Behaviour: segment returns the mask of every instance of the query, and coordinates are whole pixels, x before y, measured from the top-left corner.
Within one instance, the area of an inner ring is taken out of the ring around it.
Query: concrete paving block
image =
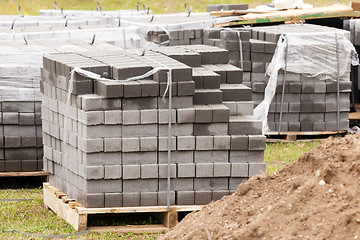
[[[248,150],[249,148],[249,136],[243,135],[231,135],[230,149],[233,150]]]
[[[222,104],[218,104],[220,105],[208,105],[212,110],[212,115],[213,119],[212,122],[228,122],[229,120],[229,116],[230,112],[229,108]]]
[[[104,140],[100,138],[92,139],[86,139],[79,137],[78,140],[78,146],[80,150],[86,153],[89,153],[100,152],[104,150]]]
[[[140,97],[142,96],[141,91],[141,83],[140,83],[136,81],[128,81],[123,83],[124,89],[124,98],[129,98]]]
[[[156,192],[141,192],[140,195],[140,205],[143,206],[157,206],[158,204],[158,193]]]
[[[313,105],[313,109],[314,113],[324,113],[326,110],[326,103],[324,102],[314,102]]]
[[[83,158],[82,158],[84,162],[87,166],[109,165],[118,165],[122,163],[122,159],[121,152],[111,152],[103,153],[105,152],[102,152],[98,153],[88,153],[90,154],[83,153]]]
[[[123,194],[121,193],[105,193],[105,207],[122,207],[123,205]]]
[[[21,171],[28,172],[38,171],[38,163],[37,165],[38,160],[22,160],[21,163]]]
[[[249,150],[265,150],[266,148],[266,137],[263,135],[249,135]]]
[[[246,182],[248,179],[248,177],[242,178],[244,177],[238,177],[236,178],[233,177],[229,178],[229,190],[231,195],[234,191],[236,191],[239,185]]]
[[[104,122],[104,112],[102,111],[88,111],[78,110],[78,121],[84,124],[89,125],[96,125],[103,124]]]
[[[12,160],[6,159],[5,163],[5,171],[8,172],[17,172],[22,171],[21,166],[21,160]],[[5,157],[6,158],[6,154]]]
[[[195,192],[193,191],[177,191],[176,194],[176,204],[179,205],[194,205],[195,203]]]
[[[157,97],[137,97],[139,98],[134,98],[122,99],[122,110],[137,110],[152,109],[156,109],[158,108]]]
[[[159,178],[167,178],[168,176],[168,165],[167,163],[165,164],[159,164],[158,167],[159,174]],[[170,176],[171,178],[175,178],[177,175],[177,168],[176,164],[172,163],[170,165]]]
[[[212,200],[212,191],[195,191],[195,204],[198,205],[204,205],[209,204]]]
[[[140,124],[141,117],[140,116],[140,111],[138,110],[132,110],[130,111],[123,111],[123,125],[133,125]]]
[[[148,137],[157,136],[158,134],[158,125],[156,124],[147,124],[145,125],[126,125],[122,126],[122,136],[123,138],[132,137]]]
[[[35,114],[33,113],[19,113],[19,125],[34,125],[35,123]]]
[[[230,163],[214,163],[214,177],[229,177],[230,175]]]
[[[122,154],[123,164],[125,165],[144,164],[155,164],[158,162],[157,157],[157,152],[123,152]]]
[[[193,96],[195,92],[195,82],[193,81],[186,81],[184,82],[178,82],[177,85],[177,95],[180,96]]]
[[[87,180],[96,179],[102,179],[104,178],[105,170],[104,166],[87,166],[86,169],[86,178]]]
[[[152,179],[158,178],[159,174],[159,166],[156,164],[144,164],[142,165],[141,166],[141,179],[154,178]]]
[[[36,138],[40,138],[42,137],[28,136],[21,136],[21,146],[24,147],[39,147],[37,143],[38,139]],[[39,146],[42,147],[42,145]],[[1,147],[1,142],[0,145]],[[41,139],[40,140],[41,142]]]
[[[191,123],[195,122],[195,109],[193,108],[181,108],[176,110],[177,112],[177,122],[180,123]]]
[[[212,163],[219,162],[228,162],[229,151],[222,151],[216,150],[218,151],[195,151],[194,154],[194,162],[197,163],[207,163],[214,162]]]
[[[195,137],[193,136],[178,136],[177,139],[177,150],[183,151],[194,150],[195,150]]]
[[[227,190],[228,188],[228,178],[195,178],[194,181],[194,190],[197,191],[203,191],[222,190]]]
[[[266,173],[266,163],[249,163],[249,176],[251,177],[257,175],[265,175]]]
[[[264,151],[230,151],[229,162],[234,163],[242,163],[253,162],[260,163],[264,161]]]
[[[197,163],[195,168],[196,170],[196,176],[197,178],[208,177],[213,177],[214,175],[214,165],[211,163]]]
[[[138,152],[140,149],[140,138],[123,138],[122,141],[122,151],[125,152]]]
[[[249,164],[247,163],[231,163],[231,177],[248,177],[249,175]]]
[[[105,206],[105,197],[104,193],[89,193],[85,195],[87,196],[86,197],[85,206],[88,207],[92,208],[96,207],[100,207],[101,208]]]
[[[262,133],[262,128],[261,121],[260,121],[253,117],[234,116],[230,116],[229,125],[229,134],[232,135],[261,135]]]
[[[212,122],[212,109],[210,107],[202,105],[194,105],[195,111],[195,122],[200,123],[208,123]]]
[[[230,136],[226,135],[222,136],[214,136],[214,150],[229,150],[230,148]]]
[[[134,179],[130,180],[123,180],[123,191],[124,193],[133,192],[154,192],[158,191],[158,179]]]
[[[159,85],[156,81],[152,80],[138,80],[138,81],[141,85],[141,93],[142,97],[148,97],[159,96]]]
[[[122,176],[122,166],[120,165],[106,165],[104,166],[105,170],[105,176],[104,174],[105,179],[120,179]]]
[[[124,96],[124,84],[115,81],[97,80],[95,81],[94,82],[94,89],[93,91],[96,95],[97,94],[106,98],[119,98]],[[78,93],[86,94],[91,92],[91,88],[88,87],[86,92],[83,91]],[[90,83],[91,84],[92,80]]]
[[[171,191],[193,191],[194,183],[194,179],[192,178],[173,178],[175,179],[171,179],[170,186]],[[167,191],[167,179],[159,179],[159,191]]]
[[[300,122],[289,122],[288,126],[288,130],[291,131],[299,131],[301,130],[300,126]]]
[[[181,96],[177,97],[173,97],[172,100],[172,107],[173,109],[184,108],[192,108],[193,106],[193,97],[191,96]],[[162,99],[164,98],[160,97],[158,99],[158,109],[168,109],[168,98]]]
[[[195,142],[196,150],[213,150],[214,148],[214,140],[213,136],[197,136],[195,137],[196,143]]]
[[[171,155],[171,161],[174,163],[192,163],[193,161],[193,151],[173,151]],[[158,152],[158,162],[161,163],[167,163],[168,159],[167,161],[168,157],[167,152]]]
[[[159,109],[158,112],[158,120],[159,124],[167,124],[169,121],[169,110],[165,109]],[[172,120],[171,123],[176,123],[176,110],[174,109],[171,110],[172,116],[171,115]]]
[[[140,123],[143,124],[153,124],[158,122],[158,115],[157,110],[153,109],[148,109],[144,110],[141,110],[140,113]]]
[[[195,164],[193,163],[178,163],[177,166],[177,177],[180,178],[188,178],[195,177]]]
[[[2,115],[2,121],[4,125],[8,124],[15,125],[19,124],[19,113],[15,112],[3,112]]]
[[[159,137],[158,140],[158,151],[168,151],[168,137]],[[176,137],[171,137],[171,149],[172,151],[176,150]]]
[[[289,113],[300,113],[301,111],[301,106],[302,108],[301,104],[303,103],[297,102],[289,102],[288,109],[289,107],[288,111],[289,109]]]
[[[11,101],[13,102],[2,102],[2,112],[22,112],[33,113],[34,111],[34,106],[35,108],[34,102],[23,102],[19,101],[17,102]]]
[[[4,147],[7,148],[20,148],[21,146],[21,137],[19,136],[5,136],[4,139]]]
[[[151,151],[156,151],[157,149],[157,137],[141,137],[140,140],[140,151],[146,151],[144,152]]]
[[[123,199],[123,207],[131,207],[140,206],[140,193],[133,192],[131,193],[122,193]]]
[[[104,138],[104,152],[118,152],[122,150],[122,139],[120,138]]]
[[[158,192],[158,206],[165,206],[167,205],[168,193],[165,191],[161,191],[163,192]],[[170,191],[170,205],[175,205],[175,193],[174,191]]]
[[[104,111],[104,123],[108,125],[113,124],[122,124],[122,111],[120,110],[115,110],[111,111]]]
[[[140,179],[140,165],[123,165],[122,174],[123,172],[123,178],[124,180],[133,179]]]
[[[313,130],[316,131],[326,131],[326,123],[324,122],[314,122],[313,126]],[[300,122],[299,125],[299,130],[297,131],[300,131]]]

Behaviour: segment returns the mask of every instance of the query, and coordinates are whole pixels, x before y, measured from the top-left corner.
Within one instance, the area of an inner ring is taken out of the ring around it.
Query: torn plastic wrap
[[[288,72],[296,73],[322,80],[340,81],[349,80],[350,69],[350,64],[355,65],[359,65],[359,60],[355,48],[349,40],[347,32],[328,32],[324,33],[294,33],[283,35],[279,39],[275,53],[269,66],[265,74],[269,76],[269,80],[265,90],[264,100],[254,109],[254,115],[263,122],[263,132],[268,132],[269,128],[267,122],[268,113],[270,105],[275,95],[278,77],[278,73],[280,69],[284,70]],[[338,59],[340,63],[338,66]]]

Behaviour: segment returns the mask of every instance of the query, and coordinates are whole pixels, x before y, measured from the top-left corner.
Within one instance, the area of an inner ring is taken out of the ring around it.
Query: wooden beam
[[[49,176],[49,172],[43,171],[38,171],[34,172],[4,172],[0,173],[0,177],[42,177]]]
[[[349,120],[360,120],[360,112],[352,112],[350,113],[349,114]]]

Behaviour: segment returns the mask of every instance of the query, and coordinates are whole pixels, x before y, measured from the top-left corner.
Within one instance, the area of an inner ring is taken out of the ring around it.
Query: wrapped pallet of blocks
[[[155,206],[167,204],[167,196],[170,195],[170,204],[184,205],[205,204],[230,194],[237,189],[238,184],[265,170],[264,156],[265,138],[262,134],[261,122],[252,116],[251,89],[242,84],[242,70],[229,64],[228,51],[214,47],[198,45],[180,47],[156,48],[149,50],[142,56],[130,51],[121,50],[88,52],[79,54],[55,54],[45,56],[41,82],[44,149],[44,168],[50,172],[50,183],[87,207]],[[172,85],[171,132],[169,137],[169,77],[170,73]],[[168,166],[168,140],[171,148],[171,162]],[[168,192],[168,173],[170,173],[170,192]]]

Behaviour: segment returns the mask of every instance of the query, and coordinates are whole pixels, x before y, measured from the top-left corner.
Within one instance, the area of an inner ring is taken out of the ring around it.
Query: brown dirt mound
[[[301,156],[299,160],[280,171],[274,174],[263,177],[254,177],[238,187],[237,192],[218,201],[210,203],[200,211],[188,215],[171,231],[158,239],[360,239],[360,134],[337,139],[330,138],[325,140],[315,149]]]

